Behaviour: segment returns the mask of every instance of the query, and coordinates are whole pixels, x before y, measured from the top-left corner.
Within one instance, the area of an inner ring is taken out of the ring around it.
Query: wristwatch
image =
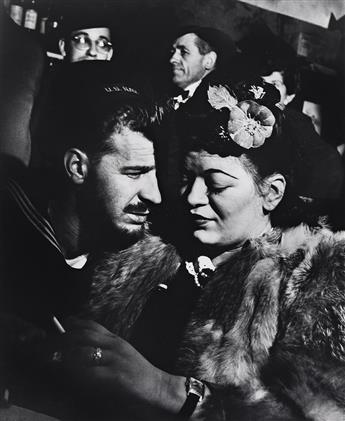
[[[185,383],[186,393],[187,397],[182,407],[179,412],[180,417],[187,419],[190,418],[199,402],[203,400],[205,393],[205,384],[202,382],[192,377],[187,377]]]

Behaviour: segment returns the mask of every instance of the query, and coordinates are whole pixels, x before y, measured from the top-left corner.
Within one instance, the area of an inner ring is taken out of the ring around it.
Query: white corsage
[[[186,261],[185,264],[187,270],[190,275],[193,276],[195,284],[199,287],[202,287],[208,277],[215,271],[215,267],[212,262],[210,258],[206,256],[199,256],[195,263]]]

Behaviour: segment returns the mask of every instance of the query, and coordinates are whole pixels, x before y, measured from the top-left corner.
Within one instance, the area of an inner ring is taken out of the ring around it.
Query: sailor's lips
[[[132,222],[136,224],[141,224],[145,223],[149,214],[149,211],[145,211],[147,212],[129,212],[127,213],[131,221]]]

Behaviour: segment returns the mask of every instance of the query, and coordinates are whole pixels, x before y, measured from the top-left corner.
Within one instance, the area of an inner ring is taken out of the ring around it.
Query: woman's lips
[[[196,213],[192,211],[189,212],[190,216],[194,219],[197,219],[212,220],[212,218],[210,218],[201,214]]]
[[[191,213],[190,212],[190,216],[191,218],[193,223],[199,225],[204,225],[208,223],[213,220],[210,218],[208,218],[202,215]]]

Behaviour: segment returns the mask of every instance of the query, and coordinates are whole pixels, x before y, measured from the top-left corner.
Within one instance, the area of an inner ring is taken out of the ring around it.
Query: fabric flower
[[[249,92],[252,92],[254,96],[255,99],[261,99],[265,96],[266,92],[264,90],[262,86],[251,85]]]
[[[218,86],[210,86],[208,90],[208,100],[212,107],[218,110],[224,108],[228,108],[230,112],[227,129],[231,139],[240,146],[246,149],[255,148],[259,147],[264,144],[266,138],[270,137],[272,133],[275,120],[274,116],[270,109],[251,100],[247,100],[238,102],[236,98],[232,96],[226,87],[220,85]],[[261,98],[265,95],[264,89],[253,85],[250,88],[254,90],[253,94]]]
[[[216,86],[210,86],[208,90],[208,100],[212,107],[218,110],[222,108],[227,108],[231,110],[237,103],[237,99],[233,96],[232,96],[227,88],[220,85],[218,87]]]
[[[230,117],[228,123],[228,129],[231,137],[237,144],[246,149],[260,147],[265,141],[265,139],[271,136],[275,122],[275,118],[273,114],[267,107],[260,105],[253,101],[243,101],[237,104],[239,105],[230,111]]]
[[[212,262],[210,258],[206,256],[199,256],[195,262],[190,262],[186,260],[185,265],[187,271],[194,279],[195,284],[200,288],[204,286],[207,279],[216,269]]]

